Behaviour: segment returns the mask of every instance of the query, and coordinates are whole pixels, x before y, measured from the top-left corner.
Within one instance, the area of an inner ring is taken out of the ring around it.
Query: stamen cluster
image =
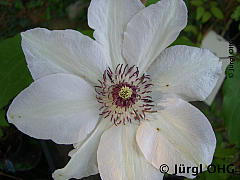
[[[151,112],[154,105],[152,100],[151,93],[152,91],[150,90],[153,84],[149,83],[150,79],[149,75],[144,75],[139,76],[139,72],[138,68],[134,66],[128,67],[128,65],[119,64],[116,68],[114,72],[109,68],[105,70],[103,76],[103,81],[99,80],[99,86],[94,86],[97,93],[96,97],[98,102],[102,105],[99,110],[101,111],[100,115],[102,115],[106,118],[110,118],[111,120],[116,126],[122,123],[131,122],[132,120],[136,120],[140,121],[141,119],[145,119],[146,113]]]

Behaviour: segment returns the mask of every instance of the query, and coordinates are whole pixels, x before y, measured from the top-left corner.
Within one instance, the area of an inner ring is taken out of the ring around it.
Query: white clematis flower
[[[64,144],[74,144],[75,149],[69,153],[71,159],[64,169],[56,170],[53,175],[54,179],[82,178],[100,172],[102,180],[157,180],[162,179],[163,175],[159,170],[161,164],[168,164],[170,174],[174,173],[174,164],[182,164],[189,166],[201,166],[205,167],[211,163],[216,145],[215,135],[210,124],[205,116],[197,109],[186,101],[203,100],[211,93],[221,73],[221,64],[216,56],[208,50],[185,46],[175,46],[167,48],[176,38],[187,23],[187,9],[183,0],[162,0],[155,4],[146,7],[138,0],[92,0],[88,12],[88,25],[95,30],[94,35],[96,41],[74,30],[51,31],[40,28],[33,29],[22,33],[22,46],[29,68],[35,81],[15,98],[10,106],[7,114],[9,122],[13,123],[19,130],[33,137],[43,139],[50,139],[57,143]],[[191,173],[179,174],[190,178],[194,177]]]

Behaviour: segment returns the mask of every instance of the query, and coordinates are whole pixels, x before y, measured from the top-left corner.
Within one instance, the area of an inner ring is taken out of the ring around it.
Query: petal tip
[[[19,116],[14,115],[14,113],[12,113],[12,107],[11,109],[12,104],[11,104],[8,110],[6,116],[7,114],[7,119],[9,123],[13,123],[13,122],[16,117],[20,117],[21,118],[20,114]]]
[[[53,179],[56,180],[63,180],[70,179],[66,177],[62,171],[62,169],[59,169],[55,171],[54,172],[52,175]]]

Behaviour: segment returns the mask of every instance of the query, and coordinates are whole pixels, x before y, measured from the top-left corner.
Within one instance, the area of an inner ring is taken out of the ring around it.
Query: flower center
[[[94,87],[97,93],[96,97],[98,102],[102,105],[100,109],[101,113],[99,114],[106,118],[110,118],[112,122],[116,125],[121,123],[132,122],[132,120],[136,120],[140,121],[145,119],[146,113],[150,113],[154,112],[152,109],[154,105],[152,100],[151,93],[151,88],[154,84],[148,83],[151,81],[149,75],[144,75],[144,74],[140,76],[138,68],[134,66],[130,67],[127,65],[119,64],[113,72],[109,67],[106,71],[105,69],[103,76],[103,80],[99,80],[99,85]]]
[[[118,94],[120,98],[121,97],[123,99],[127,99],[131,97],[133,91],[132,90],[132,89],[126,86],[125,86],[121,88]]]

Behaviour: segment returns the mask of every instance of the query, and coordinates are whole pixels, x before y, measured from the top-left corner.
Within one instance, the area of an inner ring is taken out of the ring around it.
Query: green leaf
[[[231,18],[235,20],[236,21],[240,20],[240,6],[237,6],[233,13],[232,12]]]
[[[201,6],[200,5],[197,9],[196,16],[196,20],[198,20],[204,15],[205,9]]]
[[[224,17],[223,13],[222,12],[219,8],[215,7],[211,7],[211,11],[214,16],[218,19],[223,19]]]
[[[35,0],[33,1],[29,1],[27,4],[27,8],[30,9],[36,8],[42,6],[44,2],[41,0]]]
[[[9,104],[10,100],[14,98],[18,93],[29,85],[32,81],[31,75],[30,74],[28,70],[24,55],[21,48],[21,39],[20,35],[16,36],[0,42],[0,109],[8,104]]]
[[[199,6],[203,4],[202,0],[192,0],[190,3],[195,6]]]
[[[216,7],[218,5],[217,2],[210,2],[210,6],[212,7]]]
[[[3,132],[1,128],[0,129],[0,138],[3,137]]]
[[[196,26],[191,25],[187,25],[184,30],[186,32],[191,32],[196,35],[198,34],[198,30],[197,30]]]
[[[146,4],[144,5],[148,6],[152,4],[154,4],[158,2],[160,0],[147,0]]]
[[[201,109],[202,113],[206,116],[212,115],[211,114],[211,112],[207,109]]]
[[[11,5],[10,4],[10,3],[4,0],[0,0],[0,5],[5,6]]]
[[[177,38],[178,39],[174,41],[174,44],[173,42],[171,46],[178,45],[182,45],[195,46],[196,48],[196,44],[192,43],[192,41],[188,38],[185,36],[180,36]]]
[[[229,74],[230,70],[235,75],[231,78],[227,78],[224,82],[223,87],[223,111],[224,119],[226,126],[228,129],[228,135],[229,139],[232,144],[236,143],[240,141],[240,133],[239,129],[240,125],[240,115],[239,117],[240,108],[240,62],[236,61],[235,60],[233,68],[228,67],[227,70],[227,74]],[[234,72],[231,70],[232,68]]]
[[[15,8],[20,9],[20,10],[24,9],[24,5],[23,5],[21,0],[15,0],[14,5],[15,3]]]
[[[227,180],[231,174],[229,173],[222,173],[221,171],[219,174],[217,170],[218,166],[218,164],[214,165],[216,166],[216,172],[214,173],[210,173],[206,172],[205,176],[205,180]],[[219,165],[221,167],[225,166],[223,165],[225,164],[220,164],[222,165]],[[213,169],[211,170],[210,171],[210,172],[214,172],[214,169]],[[230,164],[226,162],[226,166],[228,164]]]
[[[210,109],[213,113],[216,109],[217,105],[216,101],[213,101],[211,105]]]
[[[236,156],[238,154],[238,150],[234,148],[219,148],[217,147],[215,151],[214,156],[218,157],[219,158],[224,158]]]
[[[1,126],[4,127],[8,127],[9,125],[6,120],[5,117],[5,112],[2,108],[0,111],[0,128]]]
[[[50,7],[47,7],[45,16],[47,20],[50,20],[51,18],[51,11]]]
[[[200,32],[197,37],[197,41],[200,43],[202,40],[202,33]]]
[[[216,159],[216,157],[211,164],[213,165],[208,168],[210,168],[209,172],[207,171],[204,172],[199,174],[199,176],[200,177],[195,179],[202,180],[232,180],[231,174],[227,172],[226,173],[227,169],[227,166],[232,163],[229,163],[228,161],[220,159]],[[221,170],[218,171],[218,167],[222,167],[225,166],[226,168],[225,173]],[[230,166],[229,168],[230,172],[232,169]]]
[[[92,30],[80,30],[81,33],[92,38],[93,39],[94,39],[93,34],[94,31]]]
[[[218,132],[215,133],[217,141],[216,149],[220,147],[223,141],[223,138],[222,133]]]
[[[205,12],[202,18],[202,23],[204,23],[208,21],[212,16],[211,13],[207,12]]]
[[[223,167],[225,164],[225,167],[232,163],[230,163],[226,160],[219,159],[215,158],[212,163],[216,168],[216,169],[215,173],[209,173],[212,172],[214,172],[214,168],[213,166],[210,168],[210,172],[208,172],[205,173],[205,178],[206,176],[205,180],[227,180],[231,175],[230,173],[226,173],[225,171],[225,173],[221,170],[220,169],[218,173],[218,166],[221,167]],[[230,168],[229,170],[231,170]]]

